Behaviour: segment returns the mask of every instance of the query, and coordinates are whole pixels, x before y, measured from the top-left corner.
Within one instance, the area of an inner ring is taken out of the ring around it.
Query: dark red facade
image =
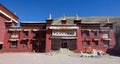
[[[85,51],[85,49],[90,47],[90,48],[98,50],[106,51],[113,48],[115,44],[115,39],[113,29],[113,23],[107,22],[109,20],[106,20],[106,23],[102,24],[98,22],[83,22],[82,19],[78,19],[77,15],[75,18],[77,19],[73,19],[65,17],[56,19],[52,19],[51,16],[43,23],[39,22],[22,22],[20,23],[20,27],[16,26],[18,19],[14,14],[7,10],[5,11],[3,10],[0,16],[0,28],[4,28],[5,29],[0,29],[0,34],[2,38],[0,40],[1,44],[0,46],[2,51],[5,52],[29,52],[33,51],[38,52],[49,52],[53,50],[60,50],[61,48],[65,48],[75,52]],[[7,17],[6,14],[8,14],[8,15],[10,14],[11,18]],[[14,16],[11,16],[12,14]],[[70,19],[72,20],[69,20]]]
[[[18,17],[7,9],[2,5],[0,3],[0,50],[2,50],[7,47],[5,45],[7,44],[4,42],[8,41],[5,39],[9,39],[5,36],[7,36],[8,32],[7,33],[8,27],[13,26],[15,26],[18,22]]]

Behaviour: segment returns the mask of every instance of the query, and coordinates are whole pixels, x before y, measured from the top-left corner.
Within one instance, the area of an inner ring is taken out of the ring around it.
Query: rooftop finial
[[[13,19],[11,15],[10,19],[11,23]]]
[[[52,19],[51,13],[50,15],[49,13],[48,19]]]
[[[76,13],[75,20],[78,20],[78,14],[77,15]]]
[[[63,19],[61,20],[66,20],[65,15],[63,15]]]
[[[106,18],[108,23],[110,23],[109,17]]]

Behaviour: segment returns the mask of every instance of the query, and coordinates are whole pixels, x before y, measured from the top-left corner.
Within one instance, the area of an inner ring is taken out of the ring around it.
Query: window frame
[[[27,48],[28,46],[28,41],[23,41],[23,48]],[[25,43],[26,43],[26,44],[25,45]]]
[[[23,32],[24,34],[24,38],[28,38],[29,36],[29,31],[25,31]],[[25,36],[26,34],[27,32],[27,36]]]
[[[10,41],[10,46],[8,47],[13,48],[17,48],[18,46],[18,41]],[[14,47],[13,45],[14,43]],[[15,45],[15,43],[16,43],[16,44]]]

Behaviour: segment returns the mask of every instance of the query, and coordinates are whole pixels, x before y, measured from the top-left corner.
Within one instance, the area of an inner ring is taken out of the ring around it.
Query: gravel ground
[[[96,58],[94,57],[95,58],[88,57],[90,58],[84,57],[80,57],[76,55],[71,56],[63,55],[65,54],[61,55],[51,56],[47,55],[44,53],[0,53],[0,64],[120,64],[120,57],[112,56],[107,55],[100,58]]]

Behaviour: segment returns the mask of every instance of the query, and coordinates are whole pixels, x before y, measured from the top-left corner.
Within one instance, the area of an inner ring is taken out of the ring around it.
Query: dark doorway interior
[[[45,41],[42,41],[40,44],[40,45],[39,49],[40,47],[39,52],[45,52],[45,44],[46,46]]]
[[[63,48],[67,48],[67,42],[62,42],[61,47]]]
[[[61,48],[61,44],[60,41],[61,43],[60,39],[52,39],[52,43],[51,46],[52,50],[59,50]]]
[[[40,42],[36,41],[33,41],[32,46],[32,51],[34,51],[38,53],[39,52],[45,52],[45,44],[46,46],[45,41]]]
[[[2,48],[3,44],[0,44],[0,51]]]
[[[32,51],[39,52],[39,47],[40,47],[38,42],[36,41],[35,40],[32,44]]]

